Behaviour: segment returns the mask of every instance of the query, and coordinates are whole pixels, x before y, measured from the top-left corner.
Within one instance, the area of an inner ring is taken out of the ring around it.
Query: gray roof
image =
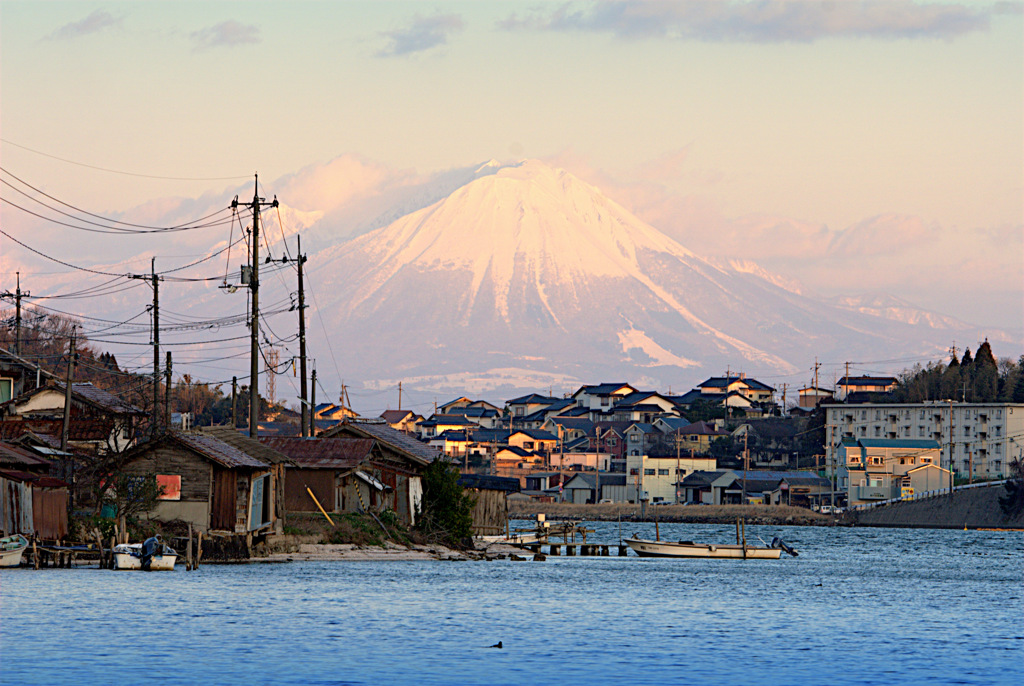
[[[400,453],[404,453],[414,461],[426,464],[434,461],[440,455],[437,450],[404,433],[394,429],[382,420],[346,420],[326,430],[321,436],[327,438],[341,436],[365,437],[377,439],[380,443]]]

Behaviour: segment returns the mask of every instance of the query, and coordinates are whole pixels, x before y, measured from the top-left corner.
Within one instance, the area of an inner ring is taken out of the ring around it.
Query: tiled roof
[[[882,377],[860,376],[862,377],[844,377],[839,380],[838,385],[845,386],[892,385],[897,383],[898,379],[890,376]]]
[[[557,437],[553,434],[547,431],[530,429],[523,429],[512,432],[512,435],[517,434],[524,434],[535,440],[557,440]]]
[[[6,442],[0,442],[0,465],[13,466],[32,468],[48,468],[51,463],[47,460],[33,453],[26,448]]]
[[[260,443],[288,457],[298,468],[319,469],[350,469],[356,467],[371,457],[375,440],[368,438],[314,438],[268,437],[260,439]]]
[[[87,382],[88,383],[72,383],[72,394],[79,396],[89,403],[115,414],[128,414],[143,415],[147,413],[135,406],[122,400],[116,396]],[[53,386],[63,392],[65,385],[58,383]]]
[[[414,414],[411,410],[386,410],[379,416],[391,425],[399,422]]]
[[[205,434],[216,438],[244,453],[265,463],[274,464],[288,462],[288,458],[283,454],[269,447],[237,430],[227,426],[202,427],[200,431]]]
[[[698,386],[702,388],[724,388],[735,382],[742,382],[752,389],[766,391],[774,391],[774,388],[749,377],[743,377],[736,375],[731,375],[727,377],[711,377]]]
[[[405,453],[415,461],[426,463],[433,462],[439,455],[437,450],[408,435],[394,429],[382,421],[344,421],[324,431],[324,437],[346,436],[367,437],[373,438],[401,453]]]
[[[628,383],[602,383],[595,385],[584,385],[577,391],[577,395],[582,392],[594,396],[609,395],[623,388],[632,388]]]
[[[154,440],[158,442],[165,440],[173,441],[226,468],[265,468],[267,464],[214,436],[204,433],[197,433],[172,430]],[[147,448],[153,445],[154,441],[149,441],[133,448],[130,452],[145,452]]]
[[[557,398],[546,396],[542,396],[538,394],[528,394],[530,395],[523,396],[507,401],[505,405],[522,404],[551,404],[560,400]]]

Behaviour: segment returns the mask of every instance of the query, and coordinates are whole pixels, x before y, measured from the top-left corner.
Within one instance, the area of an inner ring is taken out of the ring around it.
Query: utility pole
[[[165,383],[165,396],[164,405],[165,425],[169,427],[171,423],[170,400],[171,392],[172,370],[172,355],[171,351],[167,351],[166,356]]]
[[[232,379],[231,413],[232,425],[232,430],[237,429],[238,421],[238,410],[237,401],[238,397],[237,390],[237,376],[233,376]]]
[[[310,417],[310,421],[309,426],[310,430],[309,437],[316,437],[315,426],[316,388],[316,374],[315,361],[314,363],[311,375],[311,384]]]
[[[69,436],[73,375],[73,371],[76,364],[76,335],[77,327],[73,325],[70,346],[66,379],[65,401],[61,440],[61,451],[66,453]]]
[[[954,483],[953,470],[954,432],[953,421],[953,399],[948,400],[949,406],[949,462],[948,460],[950,477],[949,478],[949,489],[950,497],[952,500],[953,494]]]
[[[743,502],[740,504],[746,504],[747,473],[749,470],[749,454],[747,441],[749,432],[749,425],[748,423],[747,428],[744,432],[744,470],[743,491],[742,498]]]
[[[21,310],[21,300],[23,296],[29,296],[28,292],[23,293],[20,288],[20,272],[16,272],[17,284],[15,295],[16,309],[15,336],[15,342],[14,351],[17,356],[21,357],[21,325],[22,321]]]
[[[402,384],[401,380],[398,384],[398,410],[401,410],[402,400]]]
[[[307,259],[301,252],[301,237],[297,235],[298,257],[298,294],[299,328],[300,366],[301,381],[300,379],[301,430],[300,434],[303,438],[308,436],[307,428],[310,424],[311,408],[308,404],[306,345],[305,325],[304,274],[304,264]]]
[[[253,211],[251,266],[251,274],[249,286],[251,297],[250,348],[250,391],[249,436],[255,440],[258,436],[259,396],[258,392],[259,328],[259,302],[258,298],[259,286],[259,224],[261,207],[266,204],[265,198],[259,198],[258,179],[256,174],[254,185],[255,189],[252,203],[242,205],[249,208]],[[232,203],[232,209],[236,209],[240,204],[236,198]],[[276,197],[269,205],[276,208],[279,204]]]

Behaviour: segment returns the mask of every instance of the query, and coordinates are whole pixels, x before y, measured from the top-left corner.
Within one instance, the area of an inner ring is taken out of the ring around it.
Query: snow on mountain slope
[[[791,281],[748,263],[718,265],[693,253],[570,174],[531,159],[514,165],[494,166],[440,200],[379,229],[310,257],[310,270],[329,296],[319,304],[332,329],[340,334],[346,360],[369,379],[400,378],[405,374],[441,381],[452,374],[486,375],[488,370],[528,369],[532,372],[591,379],[611,374],[632,379],[644,374],[667,385],[698,374],[729,367],[766,375],[794,373],[815,356],[892,357],[892,351],[936,354],[949,344],[937,329],[922,337],[920,327],[803,296]]]

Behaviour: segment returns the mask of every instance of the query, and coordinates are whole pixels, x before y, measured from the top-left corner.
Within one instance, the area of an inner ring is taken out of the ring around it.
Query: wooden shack
[[[495,535],[506,532],[508,517],[508,494],[520,491],[519,480],[515,478],[465,473],[460,476],[458,483],[476,499],[473,514],[473,535]]]
[[[142,476],[153,474],[165,490],[157,505],[149,514],[151,518],[164,521],[181,520],[191,523],[201,531],[216,531],[239,533],[270,531],[279,528],[280,499],[275,466],[287,462],[287,458],[275,452],[273,463],[267,456],[270,449],[240,434],[229,443],[217,436],[202,432],[189,432],[170,430],[131,449],[125,455],[124,473]]]
[[[401,522],[411,526],[415,523],[416,511],[421,490],[418,464],[407,459],[386,455],[379,442],[371,438],[318,438],[262,437],[260,442],[287,456],[292,464],[287,467],[285,483],[285,500],[288,511],[318,512],[317,502],[328,512],[351,512],[393,510]]]
[[[371,462],[373,471],[358,470],[355,476],[365,484],[367,494],[379,493],[404,522],[413,524],[422,496],[422,470],[440,455],[436,450],[412,437],[394,429],[381,419],[375,420],[347,420],[327,430],[321,435],[324,439],[351,438],[373,439],[376,451]]]
[[[0,441],[0,528],[5,536],[17,533],[49,540],[65,539],[68,534],[68,510],[69,488],[67,483],[49,475],[50,463],[47,459],[34,454],[24,447]]]

